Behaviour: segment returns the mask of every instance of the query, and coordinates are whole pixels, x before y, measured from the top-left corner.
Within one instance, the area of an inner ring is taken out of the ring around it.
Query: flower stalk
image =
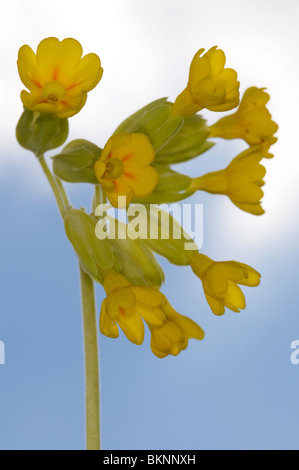
[[[81,296],[82,304],[84,339],[85,365],[85,385],[86,407],[86,450],[100,450],[100,398],[99,375],[98,345],[97,338],[96,311],[93,280],[90,277],[79,265],[80,273]]]

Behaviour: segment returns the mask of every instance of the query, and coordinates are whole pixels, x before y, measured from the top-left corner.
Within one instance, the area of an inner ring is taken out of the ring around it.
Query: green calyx
[[[35,112],[25,109],[20,118],[16,128],[16,137],[20,145],[26,149],[31,151],[38,157],[48,151],[59,147],[64,143],[67,138],[69,129],[67,119],[60,119],[54,114],[43,113]]]
[[[63,148],[61,152],[53,157],[53,170],[56,176],[65,181],[73,183],[87,183],[96,184],[98,183],[93,168],[95,163],[99,158],[102,150],[93,143],[83,139],[79,139],[72,141]]]
[[[71,209],[67,211],[64,220],[66,234],[74,249],[80,261],[80,263],[84,271],[88,273],[96,282],[103,283],[103,270],[108,270],[113,267],[115,260],[114,249],[108,239],[100,240],[96,237],[95,230],[96,223],[93,218],[81,210]]]

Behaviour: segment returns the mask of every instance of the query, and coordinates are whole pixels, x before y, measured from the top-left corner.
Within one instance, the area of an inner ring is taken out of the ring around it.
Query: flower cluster
[[[103,334],[114,339],[119,336],[118,325],[130,341],[136,344],[142,344],[144,337],[144,322],[146,323],[151,333],[151,348],[154,354],[160,358],[165,357],[170,354],[176,356],[187,347],[189,338],[194,338],[200,340],[204,338],[204,334],[201,328],[194,322],[188,318],[177,313],[169,303],[164,295],[158,291],[148,286],[139,286],[131,285],[124,275],[116,273],[108,273],[104,282],[104,287],[108,297],[103,301],[101,310],[100,321],[100,329]]]
[[[178,354],[187,347],[189,339],[203,340],[203,330],[192,320],[176,312],[160,290],[164,275],[155,255],[163,256],[173,264],[189,266],[201,281],[207,302],[215,315],[222,315],[226,308],[236,312],[245,308],[245,297],[239,285],[254,287],[260,283],[260,273],[246,264],[234,261],[216,262],[196,250],[185,250],[185,241],[191,241],[180,226],[176,230],[182,238],[130,239],[109,237],[99,240],[96,235],[97,223],[104,223],[96,208],[100,202],[106,203],[106,197],[112,206],[125,208],[129,212],[130,205],[143,203],[146,211],[151,204],[169,203],[186,199],[197,191],[226,195],[239,209],[259,216],[265,212],[261,206],[265,172],[262,159],[271,156],[269,149],[277,140],[275,134],[278,128],[266,106],[270,96],[261,88],[252,87],[246,90],[240,103],[238,75],[234,69],[225,67],[226,59],[224,52],[215,46],[204,53],[204,48],[198,51],[191,62],[187,86],[177,97],[173,103],[163,98],[148,104],[121,123],[103,147],[83,139],[72,140],[57,154],[52,157],[54,174],[52,184],[64,222],[66,233],[79,259],[82,268],[94,281],[103,285],[106,295],[101,307],[100,320],[100,333],[112,338],[119,337],[119,328],[132,343],[139,345],[144,341],[144,325],[151,331],[151,350],[159,358]],[[67,137],[68,129],[67,119],[80,111],[86,102],[87,95],[100,81],[103,71],[99,57],[92,53],[82,56],[82,48],[79,42],[70,38],[60,41],[56,38],[46,38],[39,44],[36,53],[27,45],[20,48],[18,59],[18,68],[21,80],[29,91],[22,90],[21,99],[25,108],[17,127],[17,137],[20,144],[42,158],[45,152],[63,145]],[[249,147],[233,159],[226,169],[199,176],[191,177],[175,171],[173,165],[196,158],[214,145],[213,138],[243,139]],[[65,198],[62,181],[74,183],[89,183],[95,188],[92,214],[82,209],[74,209]],[[236,108],[235,112],[222,118],[210,126],[198,112],[203,109],[215,112],[229,111]],[[163,223],[158,216],[155,222],[158,233],[163,233]],[[118,230],[128,228],[118,222]]]

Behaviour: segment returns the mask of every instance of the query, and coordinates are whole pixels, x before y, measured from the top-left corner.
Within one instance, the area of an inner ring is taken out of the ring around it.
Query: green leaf
[[[20,145],[25,148],[32,151],[37,157],[45,153],[45,152],[56,148],[62,145],[68,137],[68,119],[59,119],[55,114],[39,113],[25,109],[20,118],[16,128],[16,137]]]

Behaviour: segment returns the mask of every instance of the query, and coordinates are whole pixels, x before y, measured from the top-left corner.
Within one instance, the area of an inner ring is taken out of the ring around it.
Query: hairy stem
[[[93,281],[87,273],[80,267],[80,275],[82,302],[84,333],[85,367],[85,383],[86,405],[86,436],[87,450],[100,450],[100,411],[99,374],[97,332],[96,319],[96,312]]]

